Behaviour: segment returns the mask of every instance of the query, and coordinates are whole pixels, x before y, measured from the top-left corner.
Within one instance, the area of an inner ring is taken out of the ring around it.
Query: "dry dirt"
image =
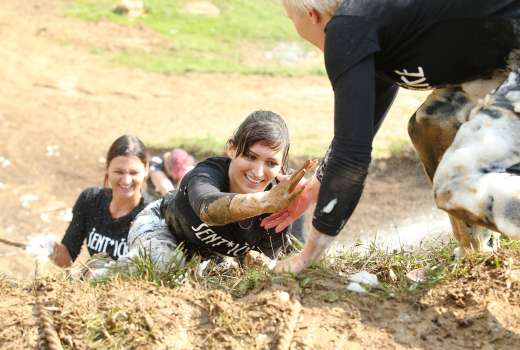
[[[196,128],[207,114],[231,116],[212,128],[227,128],[252,110],[260,107],[274,110],[289,118],[289,125],[296,125],[298,114],[305,113],[329,119],[332,107],[326,79],[321,77],[285,78],[254,76],[189,74],[166,77],[113,66],[89,51],[94,47],[110,50],[140,50],[151,52],[165,44],[162,38],[145,28],[128,28],[106,22],[86,23],[64,16],[64,1],[3,0],[0,9],[0,62],[0,236],[23,242],[33,233],[53,232],[60,236],[66,227],[67,212],[82,189],[88,186],[101,184],[103,176],[102,158],[110,142],[122,133],[137,133],[145,142],[153,140],[158,133],[176,133],[176,115],[189,115]],[[291,348],[356,349],[422,348],[427,349],[514,348],[519,339],[519,289],[506,287],[506,272],[479,266],[469,277],[434,289],[414,300],[388,300],[378,294],[360,298],[346,292],[344,282],[338,278],[324,281],[311,290],[301,291],[289,283],[266,286],[237,301],[221,291],[198,290],[190,284],[175,290],[127,282],[94,288],[78,282],[67,282],[52,276],[42,287],[45,304],[52,307],[62,342],[71,348],[87,348],[98,345],[120,348],[124,344],[112,344],[108,334],[94,335],[89,331],[102,322],[108,333],[127,332],[129,344],[145,348],[274,348],[291,314],[293,300],[297,295],[303,306]],[[357,238],[381,225],[400,221],[432,209],[428,184],[416,162],[406,159],[378,162],[368,181],[364,197],[345,233]],[[31,312],[33,299],[28,282],[35,265],[30,258],[15,248],[0,246],[0,272],[10,277],[2,278],[0,288],[0,348],[28,348],[36,345],[36,324]],[[410,114],[418,103],[417,96],[404,94],[397,112]],[[279,300],[280,289],[288,290],[293,298],[289,303]],[[306,95],[300,98],[294,87],[313,87],[303,91]],[[331,301],[327,294],[333,289],[339,296]]]

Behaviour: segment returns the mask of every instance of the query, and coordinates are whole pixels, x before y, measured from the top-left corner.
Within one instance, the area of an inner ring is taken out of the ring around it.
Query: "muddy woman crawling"
[[[300,272],[321,255],[343,228],[360,199],[371,158],[372,141],[396,95],[398,88],[434,90],[409,121],[409,134],[433,186],[434,198],[439,207],[449,213],[455,238],[461,243],[456,253],[463,254],[471,250],[490,251],[498,248],[497,231],[513,238],[520,238],[520,74],[519,66],[520,30],[520,0],[283,0],[286,12],[300,35],[323,51],[327,73],[334,91],[334,138],[318,170],[301,195],[288,209],[265,220],[263,226],[281,229],[304,211],[312,201],[316,202],[312,228],[302,253],[278,263],[276,271]]]
[[[178,191],[169,192],[165,197],[148,205],[136,218],[131,227],[128,237],[129,249],[128,260],[145,252],[159,269],[164,268],[174,259],[183,260],[197,254],[205,258],[233,257],[240,258],[252,251],[259,253],[254,260],[268,264],[269,260],[277,257],[279,253],[288,243],[286,229],[279,233],[261,227],[260,223],[267,215],[287,207],[291,200],[300,193],[301,188],[298,184],[303,175],[313,166],[313,162],[307,162],[304,167],[289,178],[281,181],[287,169],[289,146],[289,135],[287,127],[282,118],[273,112],[265,111],[258,111],[251,114],[243,121],[227,144],[227,157],[211,157],[197,164],[195,168],[186,174],[180,184]],[[177,247],[182,243],[184,256],[179,259]]]

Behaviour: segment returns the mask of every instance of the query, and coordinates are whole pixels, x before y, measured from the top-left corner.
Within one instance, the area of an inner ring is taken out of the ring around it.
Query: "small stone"
[[[290,296],[288,292],[283,291],[279,293],[278,297],[280,300],[280,301],[284,302],[288,302],[290,300]]]
[[[20,197],[21,205],[22,207],[27,208],[29,207],[31,203],[36,201],[40,198],[38,196],[30,194],[26,195],[24,195]]]
[[[390,280],[392,280],[394,283],[397,279],[397,276],[393,270],[393,269],[390,268],[388,272]]]
[[[57,145],[48,145],[46,148],[46,156],[51,157],[56,157],[60,155],[59,148],[59,146]]]
[[[126,15],[133,18],[139,17],[143,15],[145,11],[144,5],[143,1],[139,0],[122,0],[121,3],[114,8],[113,12],[120,15]]]
[[[358,293],[362,294],[367,293],[367,290],[358,283],[354,282],[348,283],[347,290]]]
[[[357,273],[350,276],[349,276],[348,280],[352,282],[354,282],[360,284],[360,283],[371,286],[377,286],[379,283],[377,276],[366,271],[362,271]]]
[[[428,269],[426,268],[420,268],[411,271],[406,275],[408,279],[412,281],[413,282],[424,282],[426,279],[426,275],[428,271]]]
[[[12,162],[10,160],[3,157],[0,157],[0,165],[2,168],[6,168],[10,166],[11,166]]]
[[[189,2],[184,6],[184,10],[190,14],[195,15],[212,17],[216,17],[220,14],[220,10],[217,6],[210,2],[206,1],[201,1],[199,2]]]

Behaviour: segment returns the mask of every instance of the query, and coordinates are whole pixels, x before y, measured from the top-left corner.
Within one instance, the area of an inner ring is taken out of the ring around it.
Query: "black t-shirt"
[[[250,250],[257,250],[270,257],[275,257],[283,247],[287,245],[286,231],[280,234],[275,233],[274,230],[267,230],[260,226],[261,220],[269,214],[262,215],[238,222],[220,226],[208,226],[199,217],[200,209],[223,197],[232,197],[236,194],[229,193],[229,181],[228,172],[231,159],[224,157],[211,157],[200,163],[184,177],[177,192],[171,192],[164,197],[161,207],[161,212],[175,237],[179,242],[183,242],[188,249],[204,256],[209,256],[217,254],[235,257],[243,256]]]
[[[487,78],[496,70],[505,69],[513,50],[518,49],[518,29],[520,22],[520,0],[344,0],[326,27],[325,50],[325,65],[335,94],[334,138],[318,170],[321,188],[313,218],[313,226],[320,231],[330,235],[337,235],[345,224],[359,201],[371,159],[372,141],[397,92],[397,86],[415,89],[428,89],[454,85],[473,80]]]
[[[327,26],[325,55],[329,76],[332,82],[352,66],[370,54],[374,54],[377,76],[407,88],[424,89],[456,84],[479,78],[489,77],[494,69],[504,69],[511,50],[519,47],[513,21],[520,19],[520,1],[515,0],[344,0]]]
[[[125,216],[115,219],[110,214],[109,207],[112,197],[112,189],[93,187],[85,190],[81,193],[73,208],[73,218],[69,225],[61,242],[66,246],[73,261],[76,259],[80,252],[84,241],[86,240],[88,252],[92,255],[98,253],[105,253],[114,259],[117,259],[128,252],[127,238],[129,229],[132,222],[136,216],[145,206],[143,198],[138,206]]]

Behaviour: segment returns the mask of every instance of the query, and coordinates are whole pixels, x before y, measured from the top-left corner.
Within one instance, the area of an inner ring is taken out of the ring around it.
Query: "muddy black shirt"
[[[73,261],[76,259],[79,254],[84,241],[86,240],[88,252],[92,255],[98,253],[105,253],[116,260],[122,255],[128,253],[127,238],[129,229],[132,222],[136,216],[145,206],[143,198],[138,206],[125,216],[114,220],[110,214],[109,207],[112,197],[112,189],[93,187],[85,190],[81,193],[73,208],[73,217],[62,240],[62,244],[66,246]]]
[[[224,157],[213,157],[200,162],[195,168],[185,175],[176,193],[172,192],[166,195],[161,206],[161,211],[171,231],[179,242],[183,242],[188,250],[195,252],[203,256],[209,256],[217,254],[235,257],[243,256],[250,250],[256,250],[272,258],[276,256],[281,249],[287,245],[286,231],[279,235],[272,230],[267,230],[260,226],[260,222],[267,214],[255,217],[238,222],[220,226],[210,226],[204,223],[199,217],[200,209],[218,199],[225,197],[232,198],[235,194],[229,193],[229,181],[228,172],[231,159]]]
[[[335,93],[334,138],[324,159],[318,170],[318,177],[321,181],[321,188],[313,222],[314,228],[329,235],[337,235],[352,213],[359,200],[371,158],[372,140],[396,94],[398,86],[413,89],[428,89],[459,84],[463,82],[490,77],[494,71],[506,68],[513,50],[519,47],[517,27],[520,16],[520,0],[344,0],[326,27],[325,54],[326,69]]]

